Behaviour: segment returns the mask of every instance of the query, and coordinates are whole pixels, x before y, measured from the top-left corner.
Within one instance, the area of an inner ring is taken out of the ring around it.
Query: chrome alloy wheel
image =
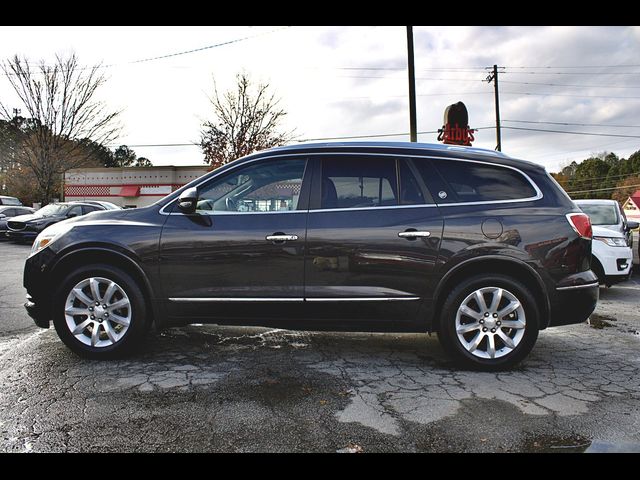
[[[65,302],[65,317],[67,326],[76,339],[88,346],[95,347],[107,347],[115,344],[124,336],[128,329],[132,318],[132,308],[130,300],[124,290],[115,282],[106,278],[98,277],[91,277],[78,282],[70,291]]]
[[[476,290],[468,295],[462,302],[457,311],[455,324],[456,332],[459,341],[468,352],[477,357],[487,359],[499,358],[508,354],[516,348],[524,336],[526,324],[526,318],[524,310],[519,300],[510,291],[497,287],[485,287]]]

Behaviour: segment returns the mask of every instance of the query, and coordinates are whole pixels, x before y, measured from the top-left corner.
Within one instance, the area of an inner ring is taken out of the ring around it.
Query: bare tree
[[[115,122],[120,111],[109,111],[105,103],[96,99],[96,92],[107,81],[100,66],[80,67],[76,54],[64,58],[57,55],[53,65],[47,65],[43,60],[34,68],[27,59],[16,56],[2,63],[2,69],[24,107],[23,113],[28,120],[17,134],[18,147],[15,161],[22,167],[31,171],[37,182],[38,194],[43,204],[48,203],[59,186],[62,174],[69,169],[84,166],[93,161],[94,149],[87,146],[91,141],[101,145],[117,139],[121,127]],[[8,106],[0,101],[0,115],[8,121],[12,118]]]
[[[279,100],[269,91],[269,84],[258,84],[254,93],[251,80],[246,72],[236,75],[237,84],[235,88],[220,95],[214,82],[214,97],[210,99],[216,119],[205,123],[201,132],[201,147],[205,156],[205,160],[214,169],[240,157],[256,151],[288,143],[293,137],[293,132],[284,132],[279,130],[280,124],[286,112],[279,107]]]

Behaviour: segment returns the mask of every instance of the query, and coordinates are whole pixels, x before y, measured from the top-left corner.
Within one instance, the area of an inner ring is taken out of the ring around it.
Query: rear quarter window
[[[438,203],[471,202],[498,201],[526,199],[537,196],[537,192],[530,182],[519,171],[504,167],[464,161],[436,159],[430,160],[435,170],[429,170],[425,162],[418,159],[414,162],[423,176],[425,182],[430,188]],[[440,178],[424,178],[424,174],[436,175]]]

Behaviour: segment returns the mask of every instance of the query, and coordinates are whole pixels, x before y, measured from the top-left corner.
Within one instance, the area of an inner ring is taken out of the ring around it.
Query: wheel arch
[[[550,301],[543,280],[533,268],[523,261],[515,258],[506,258],[502,256],[484,256],[463,261],[450,270],[441,280],[435,290],[433,304],[434,305],[429,330],[434,331],[438,330],[441,312],[445,299],[455,284],[464,278],[483,273],[502,274],[513,278],[519,281],[529,288],[540,307],[540,323],[538,327],[542,330],[548,326],[550,309]]]
[[[145,304],[150,315],[148,322],[157,324],[161,314],[153,299],[156,298],[154,290],[145,272],[134,259],[124,253],[109,248],[93,246],[75,249],[64,254],[52,267],[50,273],[50,277],[53,285],[60,285],[67,274],[79,267],[92,264],[105,264],[119,268],[131,276],[139,286],[143,293]]]

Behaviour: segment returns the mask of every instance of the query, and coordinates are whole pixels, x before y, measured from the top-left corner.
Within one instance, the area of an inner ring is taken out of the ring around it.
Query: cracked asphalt
[[[516,370],[499,373],[482,373],[457,370],[443,352],[434,336],[423,334],[382,334],[303,332],[257,328],[190,326],[150,335],[139,353],[125,360],[103,362],[82,360],[64,347],[53,330],[37,329],[23,311],[22,265],[30,247],[1,242],[0,251],[3,267],[0,283],[0,452],[328,452],[345,451],[386,452],[526,452],[640,451],[640,276],[610,289],[601,289],[601,300],[589,323],[544,330],[531,354]]]

